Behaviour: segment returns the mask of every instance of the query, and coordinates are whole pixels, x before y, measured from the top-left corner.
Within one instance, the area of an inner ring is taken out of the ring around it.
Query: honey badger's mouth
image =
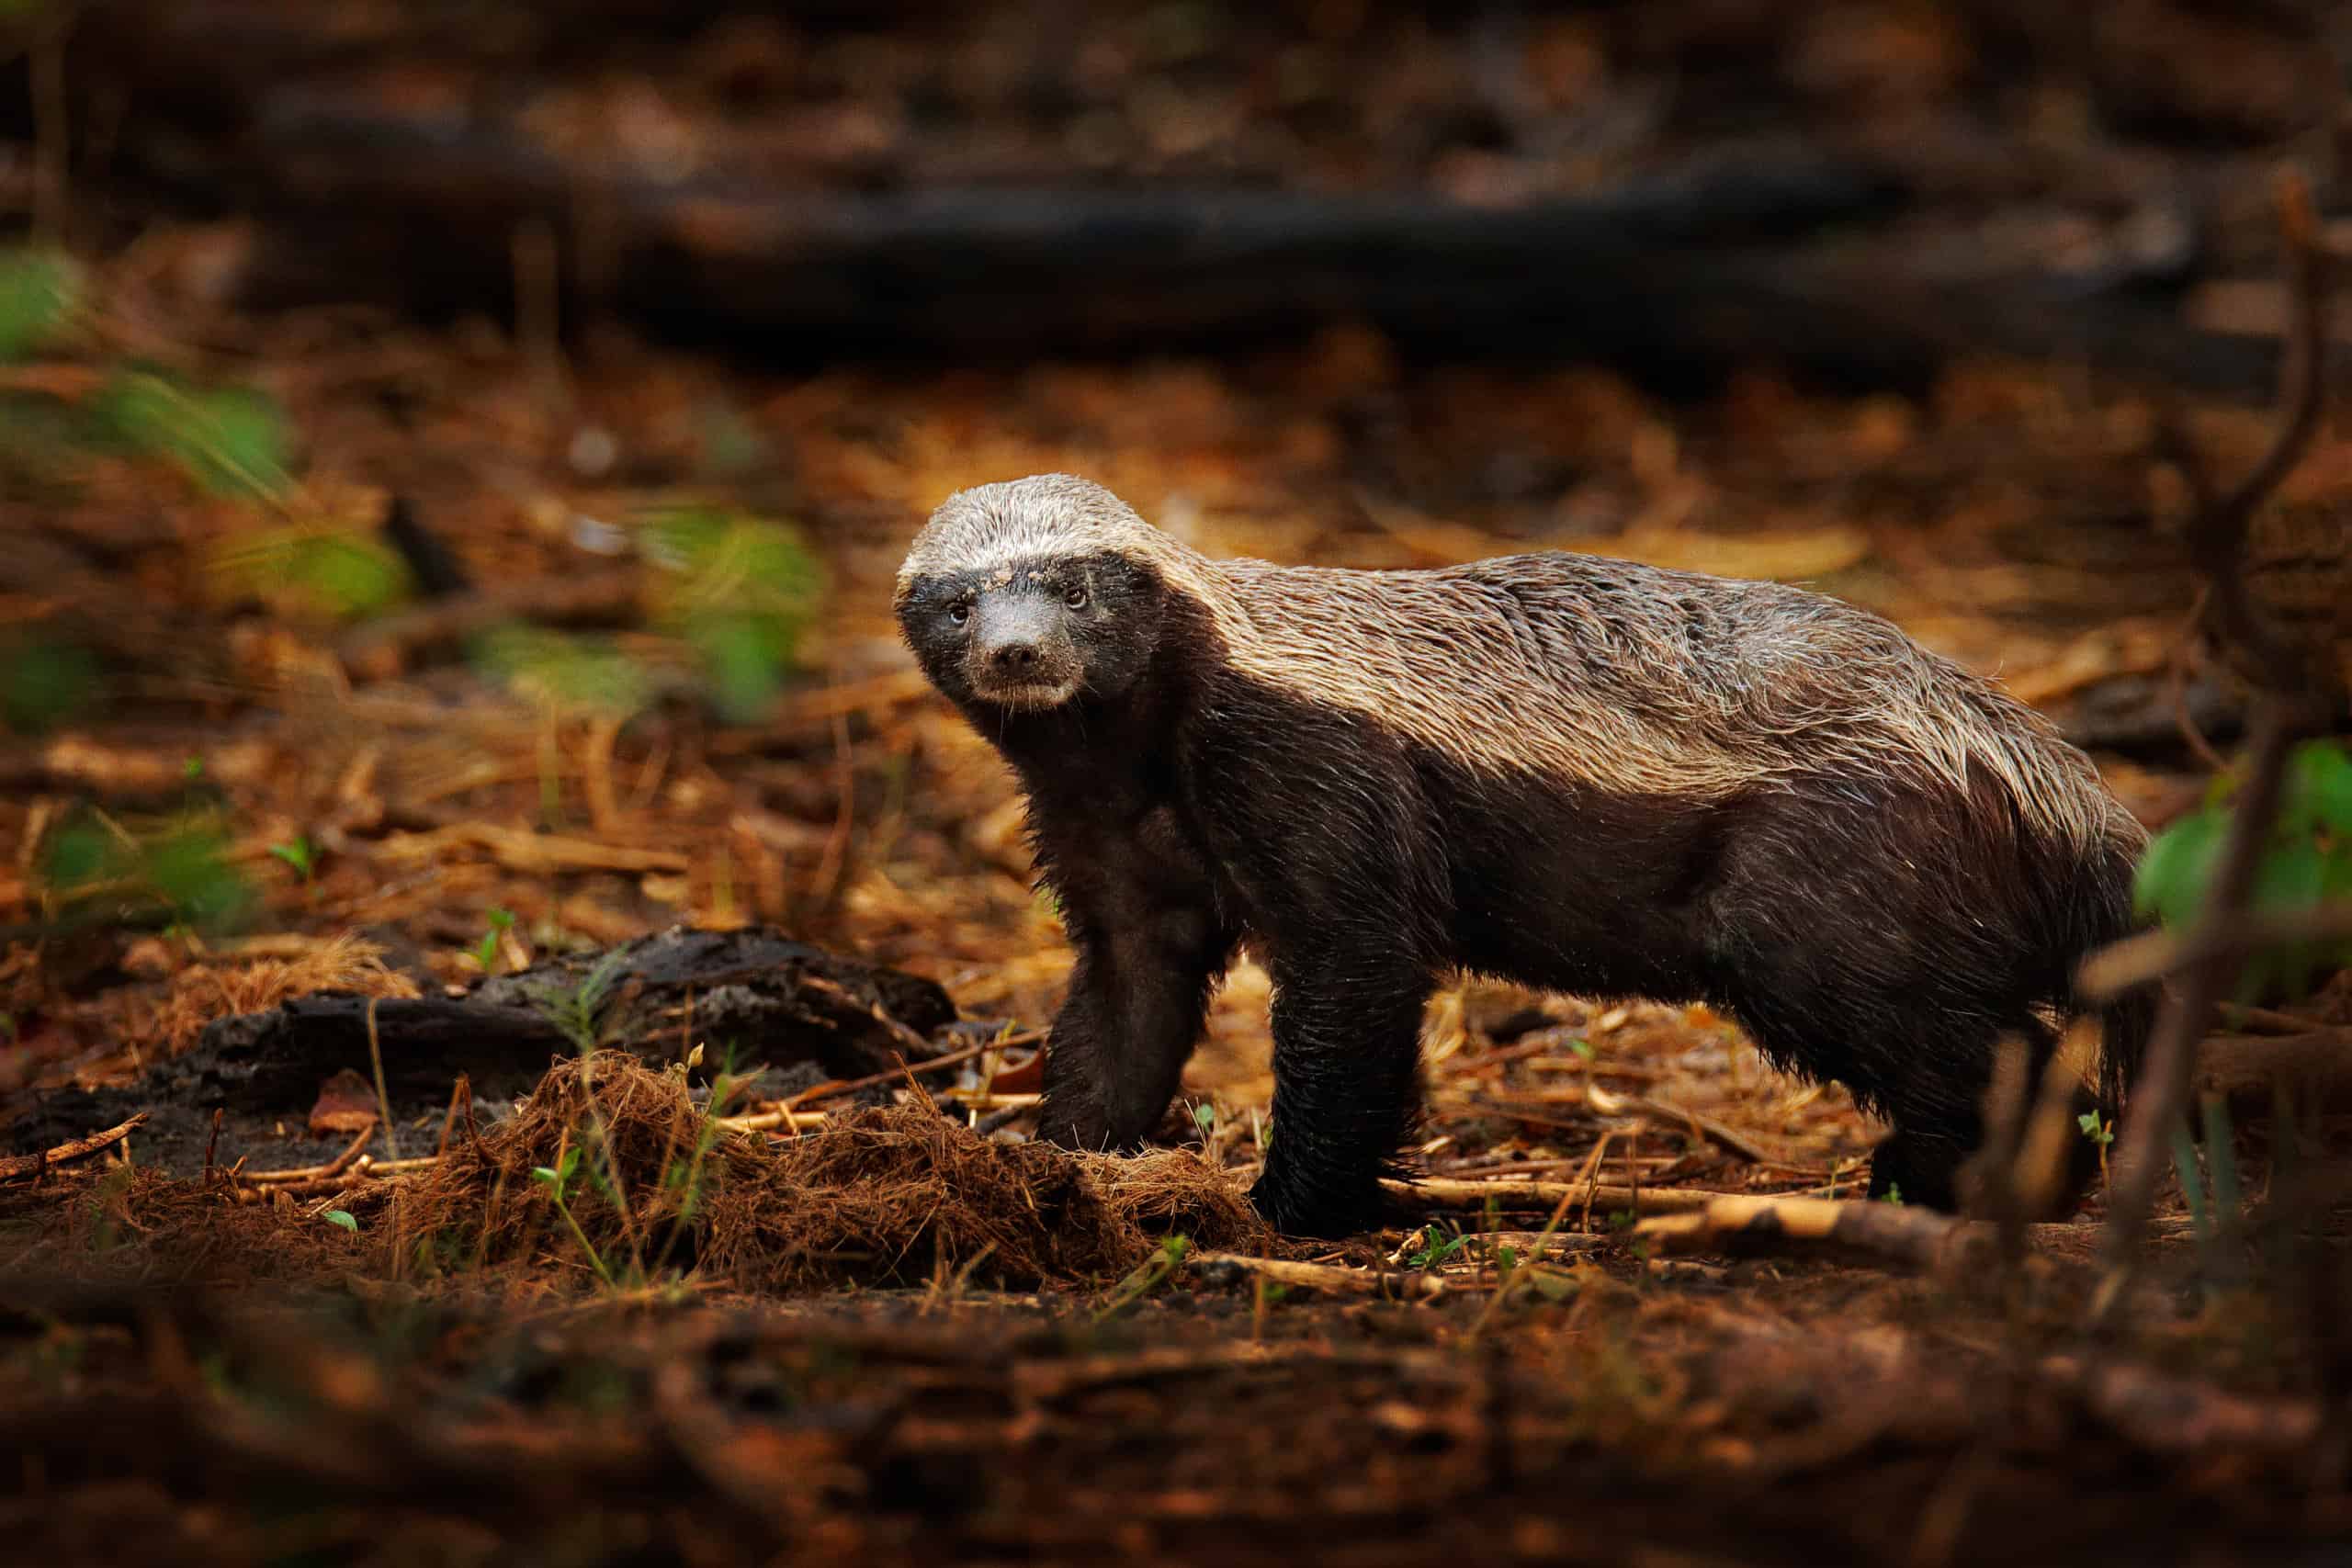
[[[1077,694],[1080,682],[1074,676],[1057,680],[984,680],[974,682],[974,694],[987,703],[1016,711],[1038,711],[1059,706]]]

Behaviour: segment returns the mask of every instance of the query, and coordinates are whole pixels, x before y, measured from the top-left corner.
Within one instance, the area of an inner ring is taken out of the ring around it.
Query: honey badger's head
[[[1125,694],[1148,668],[1159,643],[1168,589],[1153,560],[1170,543],[1107,490],[1066,475],[1046,475],[958,491],[940,506],[916,538],[899,575],[894,603],[902,633],[932,682],[962,707],[1033,712]]]

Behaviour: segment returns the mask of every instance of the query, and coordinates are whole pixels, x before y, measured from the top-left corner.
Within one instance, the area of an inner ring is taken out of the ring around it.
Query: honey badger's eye
[[[951,605],[948,609],[947,614],[951,623],[958,626],[966,625],[969,619],[971,612],[969,604],[959,602]]]
[[[1075,584],[1066,589],[1063,595],[1064,604],[1072,609],[1083,608],[1088,602],[1088,591],[1084,584]]]

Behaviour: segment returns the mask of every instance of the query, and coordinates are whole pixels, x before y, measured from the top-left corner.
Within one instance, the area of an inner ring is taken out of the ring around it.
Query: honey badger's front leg
[[[1167,1109],[1180,1084],[1182,1069],[1201,1034],[1209,992],[1224,970],[1233,944],[1209,910],[1195,905],[1155,902],[1146,888],[1131,884],[1113,890],[1095,886],[1064,895],[1064,918],[1078,952],[1068,995],[1054,1021],[1048,1041],[1038,1136],[1064,1146],[1092,1149],[1125,1148],[1139,1144]]]
[[[1338,1237],[1377,1227],[1383,1202],[1379,1179],[1390,1169],[1419,1111],[1419,1028],[1431,978],[1404,954],[1325,951],[1309,957],[1276,956],[1272,967],[1274,1093],[1272,1141],[1250,1199],[1262,1216],[1285,1235]]]

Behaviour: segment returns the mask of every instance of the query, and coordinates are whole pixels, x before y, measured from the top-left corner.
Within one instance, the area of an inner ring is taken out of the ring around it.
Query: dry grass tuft
[[[227,1188],[121,1168],[73,1168],[38,1190],[25,1183],[0,1193],[0,1230],[15,1225],[32,1246],[13,1258],[60,1279],[320,1281],[347,1275],[463,1283],[514,1266],[546,1266],[620,1284],[687,1269],[742,1290],[780,1294],[845,1285],[916,1284],[963,1272],[975,1283],[1011,1288],[1099,1284],[1125,1274],[1173,1232],[1205,1248],[1288,1253],[1226,1175],[1189,1150],[1159,1151],[1134,1159],[987,1140],[925,1106],[878,1108],[841,1115],[821,1131],[790,1140],[725,1132],[691,1101],[682,1072],[651,1070],[625,1052],[557,1062],[508,1119],[472,1134],[461,1125],[438,1163],[392,1179],[356,1178],[334,1195],[234,1203]],[[359,1224],[356,1234],[326,1221],[325,1208],[347,1210]],[[560,1190],[542,1175],[570,1168]]]
[[[821,1132],[786,1141],[718,1134],[688,1098],[681,1075],[650,1071],[624,1053],[556,1065],[511,1119],[472,1139],[459,1136],[439,1167],[404,1183],[401,1230],[489,1262],[523,1260],[543,1248],[577,1251],[582,1238],[614,1269],[667,1259],[750,1291],[784,1292],[846,1283],[910,1283],[969,1266],[974,1279],[1010,1287],[1100,1280],[1125,1273],[1174,1230],[1215,1248],[1274,1245],[1272,1237],[1226,1177],[1189,1151],[1165,1151],[1132,1160],[1075,1154],[1046,1145],[993,1144],[925,1107],[879,1108],[839,1116]],[[563,1217],[537,1170],[560,1169],[571,1150],[581,1150]]]
[[[379,946],[346,933],[322,942],[292,957],[191,965],[173,976],[167,995],[158,1005],[146,1032],[151,1044],[173,1055],[191,1045],[206,1025],[221,1017],[267,1010],[294,997],[331,991],[389,998],[411,998],[420,992],[408,976],[387,967]]]

